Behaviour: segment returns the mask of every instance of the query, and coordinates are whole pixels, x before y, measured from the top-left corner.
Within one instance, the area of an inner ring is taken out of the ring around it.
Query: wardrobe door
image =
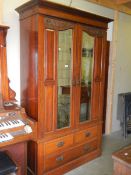
[[[44,79],[45,89],[44,87],[45,93],[45,114],[46,132],[56,131],[60,131],[64,129],[71,129],[73,126],[73,120],[72,107],[73,105],[72,100],[73,102],[72,96],[73,92],[72,92],[73,70],[73,66],[74,38],[74,24],[70,23],[70,22],[54,19],[49,18],[45,18],[45,60],[44,67],[45,71],[44,75],[45,75]]]
[[[103,32],[93,28],[92,27],[82,26],[79,25],[78,30],[79,36],[78,40],[82,44],[76,47],[81,51],[78,51],[78,58],[76,59],[80,59],[80,66],[79,77],[78,75],[76,79],[77,85],[77,90],[79,95],[77,98],[77,106],[79,106],[77,110],[77,125],[81,126],[86,125],[93,121],[98,119],[99,117],[99,112],[100,114],[99,108],[101,104],[102,93],[101,88],[101,83],[103,83],[102,79],[103,71],[103,57],[104,59],[103,50],[103,46],[104,42],[103,36]]]
[[[94,58],[94,43],[95,39],[85,31],[82,31],[82,39],[81,62],[81,70],[80,83],[81,81],[80,88],[80,107],[79,122],[82,123],[87,122],[91,120],[91,106],[92,88],[93,76]]]
[[[72,29],[65,29],[67,30],[59,31],[58,32],[58,48],[57,71],[57,129],[67,128],[71,127],[71,90],[72,72],[72,33]]]

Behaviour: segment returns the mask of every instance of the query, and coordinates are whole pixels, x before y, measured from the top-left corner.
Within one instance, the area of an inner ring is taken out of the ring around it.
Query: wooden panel
[[[102,44],[101,59],[101,75],[100,90],[100,95],[99,93],[100,99],[99,110],[98,114],[99,112],[99,118],[97,118],[101,121],[103,121],[103,116],[104,104],[104,100],[106,97],[104,96],[105,80],[106,68],[107,70],[106,63],[106,59],[108,59],[107,50],[106,51],[107,47],[107,43],[106,36],[107,35],[103,36],[102,40]]]
[[[37,75],[38,67],[37,62],[38,64],[38,56],[36,53],[38,52],[38,48],[36,44],[38,42],[37,39],[37,35],[36,18],[37,17],[33,16],[29,18],[28,18],[23,21],[21,21],[20,25],[22,26],[20,31],[21,39],[21,44],[20,42],[21,48],[20,62],[21,86],[21,103],[24,108],[25,108],[28,115],[37,120],[38,118],[38,110],[37,106],[38,100],[37,92],[38,86],[38,79]]]
[[[110,45],[110,44],[109,40],[107,43],[106,41],[106,50],[105,65],[105,79],[104,94],[103,109],[103,116],[102,121],[103,119],[103,125],[102,132],[105,133],[105,128],[106,114],[107,99],[107,95],[108,81],[108,74],[109,60]]]
[[[48,86],[50,85],[44,87],[45,91],[44,89],[45,93],[45,101],[44,99],[45,103],[45,108],[44,106],[45,112],[44,111],[45,120],[43,121],[44,123],[44,128],[43,128],[45,132],[49,132],[53,130],[54,116],[54,105],[55,107],[54,100],[54,92],[55,94],[54,90],[54,86]]]
[[[77,143],[81,143],[86,141],[90,141],[91,139],[95,139],[97,136],[97,128],[98,130],[97,126],[89,128],[87,130],[81,131],[76,133],[74,137],[74,142]]]
[[[82,42],[82,34],[81,27],[79,24],[75,26],[75,41],[74,39],[76,46],[74,48],[74,53],[75,51],[74,57],[73,64],[74,62],[73,73],[73,83],[72,83],[74,87],[73,92],[74,92],[73,96],[74,94],[74,102],[73,100],[74,106],[74,112],[75,124],[77,125],[79,124],[80,108],[80,100],[81,92],[80,83],[81,67],[81,58]],[[76,107],[77,105],[77,109]]]
[[[55,80],[55,32],[54,30],[46,29],[45,32],[45,64],[43,65],[45,68],[45,80],[49,81],[50,80]]]
[[[65,6],[63,6],[58,4],[50,3],[52,2],[42,1],[40,4],[38,0],[39,6],[38,8],[37,4],[38,5],[36,1],[33,1],[29,2],[16,9],[20,14],[20,18],[23,19],[27,17],[33,15],[31,14],[41,13],[41,14],[64,19],[73,21],[81,23],[84,23],[93,26],[95,26],[107,29],[107,23],[113,20],[103,17],[96,15],[91,14],[87,12],[85,12],[81,10],[79,10]]]
[[[113,0],[118,4],[122,4],[130,2],[131,0]]]
[[[101,81],[103,86],[103,67],[102,62],[103,64],[103,59],[106,59],[103,56],[103,38],[101,37],[96,37],[95,40],[95,46],[94,51],[95,49],[94,58],[94,69],[93,76],[92,93],[92,102],[91,107],[92,105],[91,111],[92,115],[92,119],[100,118],[100,114],[103,112],[99,110],[104,110],[100,108],[101,104],[101,93],[100,95],[101,89],[100,85]]]
[[[31,141],[29,141],[27,147],[28,152],[27,153],[27,157],[28,169],[35,173],[36,175],[36,163],[37,149],[37,144],[35,142]]]
[[[0,92],[2,95],[4,99],[9,100],[9,92],[7,73],[7,67],[6,52],[6,37],[7,29],[5,28],[0,28]]]
[[[113,153],[112,157],[114,161],[114,175],[120,175],[118,174],[123,175],[130,175],[131,173],[131,145],[129,145],[125,147],[120,150],[117,150],[119,151]]]
[[[44,121],[45,115],[44,117],[45,108],[44,101],[45,103],[44,98],[44,52],[45,54],[44,45],[44,34],[45,30],[43,28],[43,16],[39,15],[38,16],[38,22],[37,20],[38,24],[38,138],[43,138],[44,134],[44,130],[45,126]]]
[[[6,39],[7,29],[10,27],[4,26],[0,26],[0,92],[2,95],[4,101],[8,101],[9,100],[14,101],[15,99],[15,92],[9,87],[9,83],[7,70],[7,63],[6,48]]]
[[[50,154],[57,151],[64,150],[64,149],[69,147],[73,145],[73,135],[70,135],[60,138],[54,140],[49,142],[45,143],[45,152],[46,156],[48,154]]]
[[[56,19],[57,18],[47,17],[47,15],[44,19],[44,24],[45,28],[49,31],[61,31],[71,29],[74,27],[74,23],[73,22],[69,22],[68,20],[68,22],[64,20],[58,18]]]
[[[92,90],[92,100],[91,103],[92,101],[91,105],[92,107],[91,106],[92,121],[94,119],[98,119],[100,115],[99,113],[100,103],[100,95],[99,97],[100,91],[100,83],[93,83]]]
[[[77,44],[76,46],[77,46],[75,50],[76,54],[73,61],[74,61],[74,71],[75,79],[76,81],[80,81],[80,77],[81,71],[81,62],[82,48],[82,33],[81,26],[79,25],[77,25],[75,30],[77,31],[75,31],[76,37],[75,35]],[[78,85],[80,85],[80,82],[79,83]]]
[[[129,7],[131,11],[131,0],[130,2],[124,4],[128,9]]]
[[[18,170],[17,175],[26,175],[27,161],[27,148],[26,143],[23,142],[23,143],[16,144],[2,148],[1,151],[7,151],[7,152],[9,155],[11,157],[18,167]]]
[[[87,153],[89,154],[83,154],[85,155],[81,156],[80,157],[73,160],[68,163],[67,163],[56,168],[44,174],[47,175],[58,174],[59,171],[59,174],[63,174],[69,171],[70,171],[75,168],[80,166],[81,165],[86,163],[90,161],[91,160],[95,159],[96,157],[100,156],[100,150],[96,149],[98,150],[95,150],[91,152]],[[43,175],[42,173],[41,175]]]
[[[120,175],[118,174],[123,175],[130,175],[131,173],[131,168],[128,167],[117,161],[114,161],[114,170],[113,175]]]
[[[95,49],[94,56],[94,71],[93,78],[95,82],[100,82],[102,77],[101,76],[102,71],[101,73],[102,66],[101,62],[102,56],[102,50],[103,52],[102,48],[102,44],[103,38],[101,37],[96,37],[95,40],[95,44],[94,48],[95,46],[94,51]]]
[[[87,143],[78,147],[75,147],[75,148],[68,151],[67,151],[54,155],[47,156],[45,159],[45,171],[48,171],[52,169],[62,165],[72,160],[88,153],[96,149],[97,147],[97,142],[95,141],[93,142]]]

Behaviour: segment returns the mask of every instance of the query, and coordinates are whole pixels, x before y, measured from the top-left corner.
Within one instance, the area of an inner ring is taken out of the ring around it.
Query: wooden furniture
[[[86,102],[84,103],[88,102],[89,97],[88,96],[88,87],[86,86],[81,86],[81,103],[82,103]],[[68,94],[69,96],[70,92],[70,87],[68,86],[64,86],[60,87],[62,88],[62,94],[66,94],[67,95]]]
[[[122,149],[112,154],[114,155],[112,156],[114,161],[114,174],[112,175],[130,175],[131,173],[131,145],[130,145],[126,147],[125,147]]]
[[[15,101],[15,93],[9,86],[9,80],[7,74],[7,66],[6,51],[6,40],[7,30],[10,28],[7,26],[1,26],[0,24],[0,94],[2,94],[3,100],[7,101],[12,100],[10,101]]]
[[[13,105],[15,106],[9,107],[4,107],[4,109],[0,109],[0,148],[2,148],[6,146],[11,145],[22,142],[25,142],[29,140],[34,140],[36,137],[36,126],[37,128],[36,122],[35,122],[27,116],[24,109],[20,107]],[[3,141],[4,140],[6,141]]]
[[[107,24],[112,20],[68,7],[40,0],[34,0],[36,1],[31,1],[21,6],[16,9],[20,15],[21,59],[20,63],[21,69],[21,104],[26,110],[27,114],[38,122],[38,138],[36,142],[31,141],[28,145],[28,166],[29,174],[43,175],[44,174],[62,174],[90,160],[95,158],[101,154],[102,118],[103,114],[104,86],[105,79],[106,47],[107,42],[106,39]]]
[[[0,26],[0,151],[6,151],[16,163],[18,167],[17,175],[26,175],[27,167],[27,141],[30,140],[35,140],[36,136],[36,126],[37,128],[36,122],[35,122],[31,119],[29,119],[25,112],[25,110],[14,103],[16,101],[15,98],[15,93],[9,86],[9,82],[7,74],[7,69],[6,48],[6,37],[7,31],[9,27],[5,26]],[[23,125],[19,126],[16,127],[16,123],[17,125],[19,120],[19,122],[23,122]],[[10,136],[14,136],[13,137],[10,141]],[[4,140],[7,139],[8,137],[8,140]]]
[[[103,114],[103,120],[102,133],[104,134],[105,133],[106,125],[106,118],[107,104],[107,97],[108,83],[108,79],[109,65],[109,61],[110,47],[110,41],[107,41],[106,48],[107,46],[106,51],[107,49],[106,56],[105,71],[105,80],[104,95],[104,99]]]

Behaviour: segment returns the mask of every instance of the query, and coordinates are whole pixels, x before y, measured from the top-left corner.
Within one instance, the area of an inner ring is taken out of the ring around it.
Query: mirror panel
[[[80,122],[85,122],[89,120],[90,120],[91,114],[91,88],[93,77],[93,68],[94,58],[93,54],[94,44],[94,37],[90,36],[87,32],[83,32],[82,37],[82,50],[81,67],[81,89],[80,106]]]
[[[57,109],[57,129],[61,129],[66,127],[70,127],[70,123],[71,99],[71,80],[72,58],[72,53],[71,53],[73,49],[72,48],[72,29],[67,29],[69,30],[59,31],[58,34],[58,66],[57,70],[58,84],[57,82],[58,88],[58,93],[57,102],[58,100]]]

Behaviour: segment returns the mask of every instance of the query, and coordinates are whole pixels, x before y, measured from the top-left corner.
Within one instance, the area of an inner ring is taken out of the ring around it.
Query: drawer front
[[[93,126],[95,127],[88,128],[87,130],[81,131],[76,133],[74,137],[75,137],[75,143],[79,143],[90,140],[94,138],[94,140],[97,136],[97,126]]]
[[[95,150],[97,147],[97,141],[95,141],[97,140],[93,141],[89,143],[84,144],[80,146],[74,147],[75,148],[68,150],[70,151],[66,151],[60,154],[46,156],[45,161],[45,172],[49,171],[66,163],[77,158],[90,152]]]
[[[76,150],[78,152],[79,149],[79,154],[77,153],[78,154],[77,157],[80,156],[84,155],[97,149],[97,140],[94,140],[94,141],[87,143],[84,144],[78,147]]]
[[[69,146],[73,145],[73,134],[67,136],[57,139],[56,139],[52,141],[45,143],[45,155],[53,153],[57,151],[61,151],[65,149],[66,148],[71,147]]]
[[[45,171],[48,171],[53,169],[64,164],[65,163],[74,159],[76,157],[74,156],[72,151],[68,151],[70,152],[66,152],[52,156],[51,155],[46,157],[45,160]]]

